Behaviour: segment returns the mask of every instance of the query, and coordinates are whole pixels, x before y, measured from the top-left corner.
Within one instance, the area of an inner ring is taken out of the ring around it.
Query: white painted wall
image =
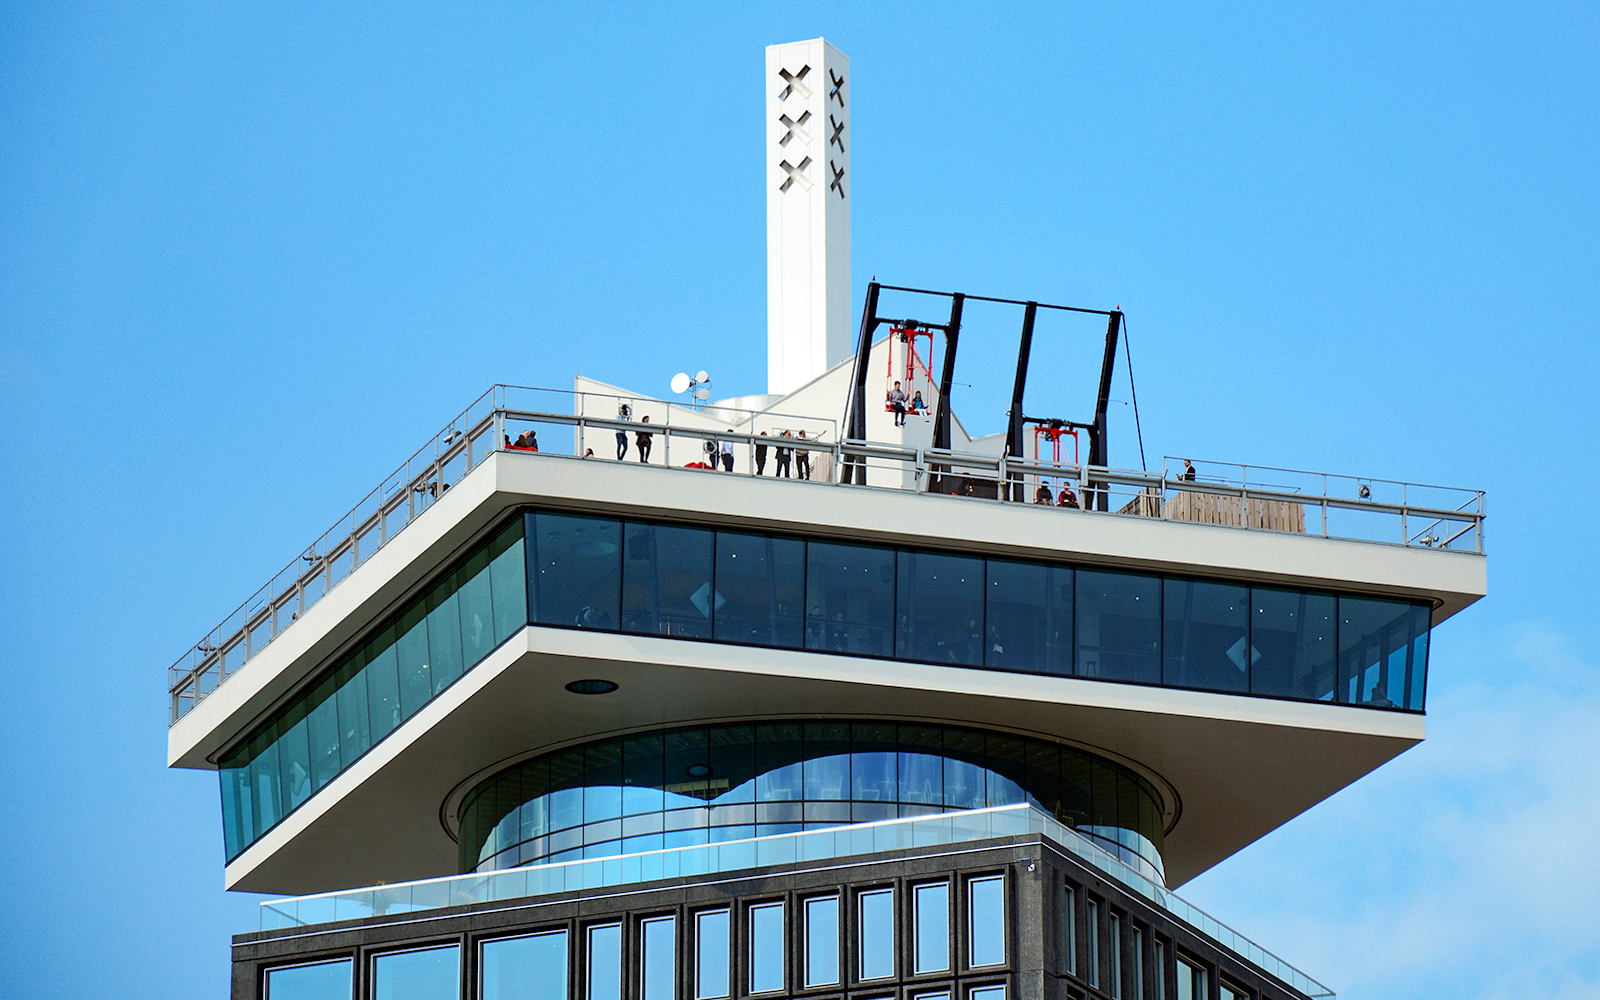
[[[785,395],[847,359],[852,352],[850,265],[850,149],[854,139],[848,125],[851,102],[848,59],[822,38],[766,47],[768,294],[768,393]]]

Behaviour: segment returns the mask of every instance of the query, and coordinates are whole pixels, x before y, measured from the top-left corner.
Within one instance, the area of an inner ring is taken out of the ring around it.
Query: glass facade
[[[477,785],[465,796],[459,812],[462,871],[491,871],[524,865],[639,852],[939,812],[1028,802],[1059,818],[1138,869],[1160,878],[1163,804],[1154,787],[1136,772],[1078,749],[1042,740],[958,727],[885,722],[807,720],[700,726],[646,732],[571,748],[518,763]]]
[[[230,861],[444,689],[526,623],[528,616],[522,518],[516,518],[469,552],[331,666],[329,670],[221,761],[220,774],[226,857]]]
[[[568,993],[568,931],[560,930],[520,937],[487,941],[480,946],[480,1000],[566,1000]],[[659,1000],[655,996],[645,1000]]]
[[[376,955],[372,963],[372,1000],[460,1000],[459,945],[448,946]]]
[[[460,560],[339,659],[223,760],[220,767],[226,852],[230,861],[525,623],[848,654],[1419,711],[1424,706],[1430,608],[1423,604],[1186,578],[534,510],[519,516]],[[799,774],[812,806],[787,820],[714,823],[709,826],[858,821],[853,809],[821,807],[823,802],[859,801],[863,820],[896,814],[890,803],[915,804],[917,799],[879,797],[883,807],[872,817],[865,798]],[[982,794],[956,770],[941,773],[941,807],[964,808],[982,804]],[[560,831],[574,798],[547,803],[556,813],[531,825]],[[632,826],[612,840],[681,832]],[[913,771],[894,780],[922,784],[924,797],[934,795],[931,778]],[[620,799],[615,808],[585,801],[581,812],[625,816]],[[591,846],[581,839],[543,852],[545,857]]]

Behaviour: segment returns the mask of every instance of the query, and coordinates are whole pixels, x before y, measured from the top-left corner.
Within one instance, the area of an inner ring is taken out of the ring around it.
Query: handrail
[[[1463,552],[1455,543],[1471,535],[1465,550],[1483,554],[1484,492],[1279,468],[1205,462],[1207,468],[1238,469],[1238,481],[1186,480],[1170,474],[1173,458],[1165,456],[1159,473],[858,440],[822,439],[838,429],[831,419],[739,410],[753,426],[744,432],[672,424],[672,413],[679,403],[498,384],[486,391],[284,568],[167,669],[171,722],[175,722],[294,622],[311,605],[427,509],[447,488],[508,442],[507,423],[537,423],[575,428],[579,436],[588,431],[661,434],[665,459],[673,437],[695,441],[698,456],[706,442],[730,442],[750,460],[756,448],[778,448],[831,457],[831,478],[852,465],[910,474],[911,490],[926,495],[948,495],[933,488],[935,478],[951,478],[985,486],[970,496],[950,495],[952,499],[1021,503],[1042,480],[1060,480],[1108,497],[1118,487],[1159,502],[1152,512],[1142,503],[1138,512],[1075,510],[1066,513],[1168,518],[1169,497],[1188,492],[1237,500],[1241,513],[1233,527],[1255,530],[1280,530],[1250,524],[1258,505],[1289,505],[1319,509],[1321,536]],[[587,397],[665,407],[667,421],[660,424],[586,415]],[[1399,518],[1400,531],[1386,539],[1330,525],[1330,511]],[[509,393],[550,393],[573,397],[574,414],[507,406]],[[814,421],[817,438],[763,436],[754,430],[755,417]],[[1320,491],[1281,485],[1250,485],[1250,473],[1308,477],[1307,486],[1321,485]],[[1455,509],[1408,501],[1414,491],[1468,494]],[[1369,496],[1374,486],[1399,488],[1399,502]],[[1331,494],[1328,481],[1356,485],[1350,497]],[[907,490],[904,485],[867,485],[852,488]],[[1409,530],[1411,518],[1428,524],[1417,533]],[[545,452],[540,456],[559,460],[577,457]]]

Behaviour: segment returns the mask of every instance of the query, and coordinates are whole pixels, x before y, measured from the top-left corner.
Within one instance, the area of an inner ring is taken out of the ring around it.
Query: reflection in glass
[[[532,515],[535,525],[529,571],[535,583],[535,619],[541,623],[603,629],[617,629],[620,610],[622,523],[616,520],[540,512]]]
[[[1075,575],[1076,675],[1152,684],[1160,684],[1161,579],[1155,576],[1079,569]]]
[[[1162,684],[1219,691],[1248,691],[1251,664],[1260,656],[1249,643],[1249,588],[1226,583],[1166,578],[1163,589],[1164,626]]]
[[[568,934],[564,929],[523,937],[486,941],[480,947],[480,1000],[567,1000]]]
[[[730,916],[728,910],[698,912],[695,919],[695,950],[694,975],[696,1000],[715,1000],[729,996],[730,944]]]
[[[839,902],[837,896],[829,896],[804,900],[804,985],[808,987],[839,984]]]
[[[970,945],[969,964],[973,967],[1001,964],[1005,963],[1005,917],[1003,875],[973,879],[968,882],[969,902],[969,922],[968,933]]]
[[[457,945],[445,947],[379,955],[373,959],[373,1000],[459,1000],[459,958]]]
[[[895,655],[900,658],[967,665],[983,664],[984,594],[984,562],[981,558],[900,550],[898,557]]]
[[[784,924],[783,903],[752,905],[748,910],[749,952],[749,989],[752,994],[781,991],[784,987]]]
[[[868,980],[893,977],[894,973],[894,951],[895,947],[893,889],[884,889],[860,893],[859,898],[859,928],[860,980]]]
[[[622,581],[622,629],[626,631],[694,638],[711,638],[713,609],[722,605],[721,593],[712,591],[712,555],[713,533],[707,529],[652,524],[628,521],[624,529],[625,544]]]
[[[1087,934],[1086,947],[1086,977],[1091,986],[1098,988],[1100,984],[1100,943],[1099,922],[1100,910],[1098,902],[1092,899],[1087,902],[1086,911],[1086,930]]]
[[[1262,587],[1252,587],[1251,644],[1255,661],[1251,673],[1251,691],[1256,694],[1315,700],[1332,700],[1334,688],[1337,620],[1335,598],[1330,594]]]
[[[913,971],[917,974],[947,971],[950,967],[949,886],[943,882],[918,885],[913,888],[914,911],[913,918],[914,948]]]
[[[1062,909],[1065,952],[1065,966],[1070,973],[1078,974],[1076,930],[1077,926],[1076,911],[1077,894],[1073,887],[1067,885]]]
[[[1428,627],[1431,613],[1428,606],[1343,596],[1339,597],[1339,701],[1376,707],[1421,709],[1426,665]]]
[[[622,986],[622,941],[620,924],[589,927],[586,961],[586,1000],[621,1000]]]
[[[1109,966],[1110,990],[1113,1000],[1124,1000],[1123,989],[1123,959],[1122,920],[1118,914],[1112,912],[1109,916],[1109,928],[1110,958]]]
[[[1208,1000],[1208,993],[1206,987],[1206,974],[1204,970],[1180,957],[1177,961],[1177,1000]]]
[[[640,1000],[675,1000],[675,918],[671,916],[644,919],[640,925],[640,969],[641,975]]]
[[[969,1000],[1004,1000],[1005,990],[1003,985],[993,985],[989,986],[975,987],[969,991]]]
[[[264,1000],[351,1000],[353,963],[348,959],[335,961],[267,970]]]

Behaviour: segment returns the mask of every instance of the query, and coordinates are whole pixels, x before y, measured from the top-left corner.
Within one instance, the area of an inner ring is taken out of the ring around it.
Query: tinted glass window
[[[457,945],[446,947],[380,955],[373,959],[373,1000],[459,1000],[459,958]]]
[[[972,988],[969,993],[969,1000],[1004,1000],[1005,994],[1004,987],[999,985]]]
[[[805,568],[805,544],[802,540],[726,531],[716,532],[716,588],[719,601],[715,617],[715,638],[726,641],[797,648],[803,645]]]
[[[1160,682],[1161,586],[1160,577],[1086,570],[1075,573],[1076,673],[1081,676],[1154,684]]]
[[[949,892],[947,883],[934,883],[913,887],[914,909],[914,972],[918,974],[946,971],[950,968]]]
[[[1170,685],[1220,691],[1248,691],[1251,663],[1255,658],[1247,636],[1249,624],[1249,592],[1247,587],[1221,583],[1171,578],[1164,580],[1163,683]]]
[[[539,512],[536,516],[535,543],[533,553],[537,620],[542,623],[605,629],[617,629],[620,613],[622,524],[614,520]]]
[[[859,933],[860,979],[866,980],[892,977],[894,973],[894,952],[895,944],[893,890],[885,889],[862,893],[859,897],[860,923]]]
[[[751,994],[781,991],[784,987],[784,926],[783,903],[755,905],[748,909],[750,989]]]
[[[675,918],[668,916],[643,920],[640,926],[640,1000],[675,1000]]]
[[[613,924],[589,928],[586,961],[586,1000],[621,1000],[622,990],[621,926]]]
[[[568,934],[563,930],[523,937],[485,942],[481,945],[480,979],[480,1000],[567,1000]]]
[[[839,899],[831,896],[804,900],[805,943],[804,948],[804,984],[809,987],[835,984],[840,981],[839,942]]]
[[[1177,988],[1176,995],[1179,1000],[1208,1000],[1205,973],[1203,969],[1199,968],[1180,958],[1176,963],[1177,975]]]
[[[1255,661],[1251,671],[1251,691],[1258,694],[1314,700],[1332,700],[1335,680],[1335,658],[1337,627],[1335,598],[1330,594],[1256,587],[1252,589],[1251,644]]]
[[[483,658],[495,645],[493,603],[491,595],[491,573],[486,549],[472,555],[456,572],[458,587],[455,595],[459,612],[459,623],[462,663],[472,664]],[[435,685],[440,690],[449,683],[440,684],[436,676]]]
[[[987,563],[985,664],[1001,669],[1068,675],[1072,674],[1072,609],[1073,569],[991,559]]]
[[[968,884],[969,896],[969,919],[970,965],[975,967],[1005,963],[1005,915],[1003,877],[996,876],[970,880]]]
[[[895,655],[900,658],[966,665],[983,664],[984,600],[984,561],[978,558],[901,550],[898,554]]]
[[[1362,598],[1339,597],[1339,700],[1346,703],[1383,707],[1403,707],[1422,708],[1430,610],[1424,606]]]
[[[352,992],[352,961],[347,960],[268,970],[266,974],[266,988],[264,1000],[350,1000]]]
[[[729,933],[730,929],[729,912],[725,910],[696,913],[694,974],[695,980],[695,997],[699,1000],[712,1000],[729,996],[730,940]]]
[[[892,549],[811,541],[807,546],[806,648],[882,656],[893,655],[893,624],[895,589],[895,554]]]
[[[495,539],[490,550],[490,580],[493,606],[495,643],[501,642],[527,623],[526,566],[521,525],[513,520]]]
[[[712,587],[712,532],[704,529],[627,522],[624,530],[625,544],[623,564],[622,628],[628,631],[696,638],[711,638],[713,606],[722,603]]]
[[[431,689],[424,692],[424,700],[443,689],[460,676],[463,666],[461,611],[460,595],[454,590],[452,577],[448,575],[429,592],[427,603],[428,646],[428,672],[431,682]],[[474,613],[481,620],[487,603],[486,577],[480,604]],[[415,711],[408,706],[406,710],[407,717]],[[456,575],[465,578],[464,570]]]

